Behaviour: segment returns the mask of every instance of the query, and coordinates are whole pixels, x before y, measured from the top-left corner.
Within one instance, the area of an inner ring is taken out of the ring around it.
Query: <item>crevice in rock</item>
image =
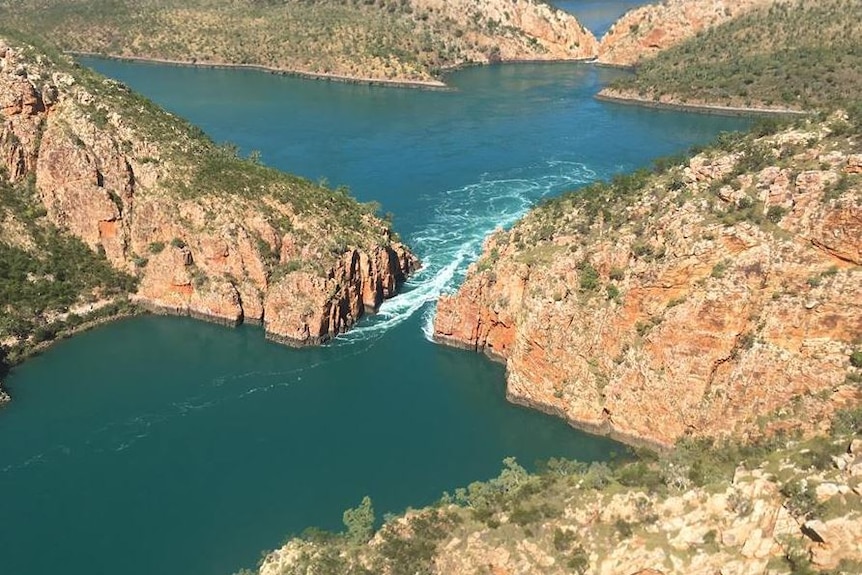
[[[858,261],[846,256],[840,255],[821,242],[811,237],[809,241],[814,248],[832,258],[834,258],[849,264],[856,265],[862,265],[862,260]]]

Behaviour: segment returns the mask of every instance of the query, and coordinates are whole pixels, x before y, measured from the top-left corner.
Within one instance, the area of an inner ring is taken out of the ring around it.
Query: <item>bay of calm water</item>
[[[436,346],[426,339],[437,294],[455,288],[490,230],[510,224],[537,200],[707,141],[719,131],[744,126],[741,120],[639,109],[597,102],[592,95],[618,72],[577,64],[519,65],[468,69],[447,78],[455,91],[434,92],[327,83],[245,71],[205,70],[87,59],[83,63],[124,82],[201,127],[217,141],[235,141],[245,153],[259,149],[265,163],[312,178],[347,185],[361,201],[377,200],[394,215],[396,227],[426,265],[405,287],[405,293],[383,305],[382,312],[330,346],[296,351],[264,341],[261,329],[244,326],[234,330],[182,318],[145,317],[117,322],[65,341],[14,370],[6,383],[15,400],[0,415],[0,572],[28,574],[225,575],[256,562],[261,551],[310,525],[339,529],[342,511],[370,494],[379,515],[429,503],[446,490],[498,474],[503,457],[512,455],[526,465],[555,455],[598,461],[621,449],[612,442],[577,432],[556,419],[505,403],[504,369],[476,354]]]

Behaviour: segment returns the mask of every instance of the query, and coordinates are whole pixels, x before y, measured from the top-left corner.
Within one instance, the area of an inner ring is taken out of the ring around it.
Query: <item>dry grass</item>
[[[831,109],[854,101],[862,91],[862,3],[857,0],[795,0],[777,3],[768,8],[755,11],[710,30],[676,47],[669,49],[641,66],[635,78],[620,82],[616,87],[636,90],[641,96],[653,98],[669,95],[679,102],[715,104],[733,106],[775,106],[809,110]]]
[[[431,81],[446,69],[472,62],[482,62],[495,58],[495,38],[522,44],[526,54],[539,51],[541,46],[514,27],[483,12],[488,1],[462,2],[470,7],[464,11],[433,0],[293,0],[278,2],[266,0],[75,0],[0,0],[0,17],[7,25],[48,39],[66,50],[187,62],[258,65],[304,73],[399,81]],[[519,0],[524,6],[538,0]]]

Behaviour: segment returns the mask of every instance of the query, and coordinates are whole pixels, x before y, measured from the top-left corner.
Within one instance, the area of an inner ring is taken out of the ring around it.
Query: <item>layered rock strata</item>
[[[153,309],[198,317],[233,325],[243,321],[263,322],[268,337],[294,345],[317,344],[345,331],[367,311],[375,311],[417,265],[416,257],[392,237],[388,224],[341,192],[331,191],[236,157],[235,151],[215,146],[194,128],[160,110],[121,85],[74,66],[61,57],[51,58],[31,47],[0,38],[0,173],[44,210],[46,220],[83,241],[94,251],[104,252],[110,264],[139,278],[134,300]],[[14,242],[12,226],[0,231],[2,241]]]
[[[845,124],[837,119],[833,125],[817,125],[705,152],[660,175],[637,174],[571,194],[535,209],[510,231],[494,233],[458,293],[440,298],[433,335],[441,342],[483,352],[507,363],[507,398],[559,416],[577,426],[634,441],[669,446],[683,436],[750,437],[781,429],[810,429],[826,426],[835,408],[860,401],[859,370],[849,360],[862,338],[862,156],[858,139],[837,134]]]
[[[660,3],[646,5],[629,11],[619,19],[601,39],[598,51],[597,61],[603,64],[618,66],[633,66],[663,50],[689,39],[705,29],[719,25],[752,9],[774,3],[778,0],[668,0]]]

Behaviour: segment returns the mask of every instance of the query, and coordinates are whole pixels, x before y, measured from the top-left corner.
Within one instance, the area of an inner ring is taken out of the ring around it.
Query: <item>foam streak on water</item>
[[[433,304],[441,294],[453,291],[463,280],[468,266],[479,256],[485,238],[497,228],[509,228],[539,199],[586,183],[596,178],[596,173],[582,163],[564,161],[547,161],[541,165],[519,170],[508,177],[484,177],[481,181],[431,197],[422,198],[430,214],[427,224],[407,238],[407,242],[422,260],[422,269],[406,282],[400,295],[383,303],[378,313],[340,339],[345,344],[374,338],[406,320],[422,309],[423,315],[422,329],[426,339],[431,340],[436,308]]]

